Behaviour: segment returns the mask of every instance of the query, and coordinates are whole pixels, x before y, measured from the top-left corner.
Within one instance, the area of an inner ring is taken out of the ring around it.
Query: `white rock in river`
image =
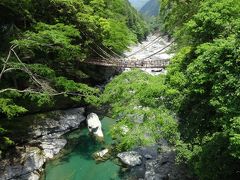
[[[108,154],[109,152],[109,150],[108,149],[104,149],[104,150],[97,152],[96,155],[97,156],[101,158],[102,158]]]
[[[87,117],[87,123],[89,132],[93,134],[96,138],[99,138],[103,140],[104,136],[102,130],[102,126],[98,116],[96,116],[98,115],[94,113],[90,113]]]
[[[142,159],[141,161],[142,157],[138,152],[134,151],[131,151],[127,152],[123,152],[118,154],[117,157],[120,158],[121,161],[125,164],[129,166],[132,166],[141,165],[142,161]]]

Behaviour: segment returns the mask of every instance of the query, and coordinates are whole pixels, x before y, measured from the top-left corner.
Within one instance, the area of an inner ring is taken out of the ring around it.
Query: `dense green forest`
[[[209,179],[240,179],[240,79],[239,75],[240,65],[240,0],[160,0],[160,9],[157,26],[162,31],[172,37],[175,43],[171,50],[176,54],[171,60],[166,75],[152,76],[139,70],[133,70],[117,76],[107,84],[102,94],[97,88],[91,87],[83,83],[83,79],[88,75],[79,70],[82,61],[97,57],[104,57],[103,49],[107,54],[121,54],[130,45],[145,38],[149,32],[146,24],[136,10],[132,8],[127,0],[0,0],[0,38],[1,42],[0,47],[1,68],[0,79],[0,110],[2,119],[0,119],[0,151],[5,150],[14,143],[7,136],[7,130],[1,128],[1,122],[27,112],[31,112],[33,107],[50,107],[55,105],[59,96],[67,101],[90,103],[94,105],[111,105],[110,114],[118,121],[110,132],[116,141],[116,151],[122,151],[129,150],[139,146],[143,146],[158,143],[159,139],[166,139],[176,152],[178,162],[187,164],[194,176],[204,180]]]
[[[240,67],[240,1],[236,0],[197,0],[189,1],[167,0],[162,0],[159,21],[159,27],[165,32],[172,36],[176,43],[173,49],[176,53],[175,57],[171,61],[169,66],[167,75],[162,75],[158,77],[151,77],[140,71],[132,72],[121,75],[108,84],[103,96],[103,101],[112,103],[112,112],[115,117],[121,119],[120,123],[114,128],[112,134],[120,141],[119,148],[130,148],[145,144],[156,143],[159,138],[164,138],[169,140],[172,145],[176,147],[178,161],[187,163],[193,173],[201,179],[239,179],[240,175],[239,171],[240,163],[240,99],[239,95],[240,85],[239,73]],[[130,130],[126,134],[119,124],[127,126]],[[142,118],[144,123],[136,121]],[[138,113],[137,117],[130,116]]]
[[[81,62],[96,57],[106,57],[106,54],[121,54],[130,45],[146,37],[148,30],[145,23],[134,8],[132,8],[127,0],[19,0],[1,0],[0,5],[0,56],[1,60],[0,65],[1,69],[0,78],[0,112],[2,118],[6,117],[9,119],[26,112],[30,113],[35,109],[39,109],[56,106],[56,99],[64,99],[60,102],[67,101],[80,102],[97,104],[99,90],[82,83],[83,78],[89,76],[80,70]],[[6,137],[7,131],[0,127],[0,149],[5,149],[5,143],[10,144],[14,143],[10,139]],[[3,120],[1,118],[0,125]]]
[[[179,157],[188,162],[200,179],[238,179],[240,176],[239,172],[240,162],[240,123],[239,119],[240,111],[239,105],[240,101],[239,95],[240,85],[239,72],[240,66],[239,62],[240,58],[240,1],[236,0],[196,0],[192,1],[187,1],[183,3],[178,1],[163,1],[161,5],[163,21],[165,26],[165,30],[172,33],[177,42],[177,54],[171,62],[166,79],[166,84],[172,92],[168,99],[169,103],[168,108],[177,113],[180,120],[180,128],[182,143],[178,145]]]

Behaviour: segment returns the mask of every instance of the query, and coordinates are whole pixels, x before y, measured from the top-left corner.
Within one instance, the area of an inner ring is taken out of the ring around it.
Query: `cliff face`
[[[146,16],[158,16],[160,8],[160,4],[158,0],[150,0],[140,9],[140,13]]]
[[[11,127],[23,127],[18,130],[18,137],[13,137],[16,143],[16,147],[13,154],[9,152],[6,158],[2,159],[0,157],[0,179],[3,180],[13,179],[24,180],[28,179],[35,180],[40,179],[40,175],[43,170],[44,163],[49,159],[51,159],[60,152],[61,149],[66,145],[67,141],[62,135],[66,133],[75,129],[79,128],[80,124],[86,119],[84,115],[84,108],[77,108],[61,111],[55,111],[42,114],[31,115],[22,117],[22,119],[11,124]],[[25,143],[18,143],[24,138]]]

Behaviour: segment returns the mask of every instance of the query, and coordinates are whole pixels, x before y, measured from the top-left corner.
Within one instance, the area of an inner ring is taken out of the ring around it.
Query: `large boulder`
[[[176,153],[174,147],[170,146],[166,140],[160,140],[159,143],[153,146],[145,147],[139,147],[135,149],[134,150],[134,151],[140,153],[138,154],[142,156],[141,162],[142,161],[141,165],[135,166],[130,166],[128,167],[128,171],[123,179],[128,179],[161,180],[169,179],[172,180],[180,180],[182,179],[187,180],[191,180],[196,179],[191,173],[187,167],[186,165],[176,163]]]
[[[102,141],[104,138],[104,134],[103,136],[101,121],[99,119],[98,115],[94,113],[90,113],[87,117],[87,123],[89,132],[94,135],[97,139],[98,140]]]
[[[117,156],[121,161],[123,163],[126,165],[134,167],[133,166],[141,165],[142,161],[142,159],[141,161],[142,157],[138,152],[134,151],[130,151],[128,152],[123,152],[118,154]]]

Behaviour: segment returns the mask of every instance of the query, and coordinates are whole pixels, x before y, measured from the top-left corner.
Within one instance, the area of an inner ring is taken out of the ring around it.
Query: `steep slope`
[[[146,16],[157,16],[159,14],[160,4],[158,0],[150,0],[140,9],[140,13]]]
[[[129,0],[129,1],[133,7],[137,9],[138,10],[139,10],[149,1],[147,0]]]

